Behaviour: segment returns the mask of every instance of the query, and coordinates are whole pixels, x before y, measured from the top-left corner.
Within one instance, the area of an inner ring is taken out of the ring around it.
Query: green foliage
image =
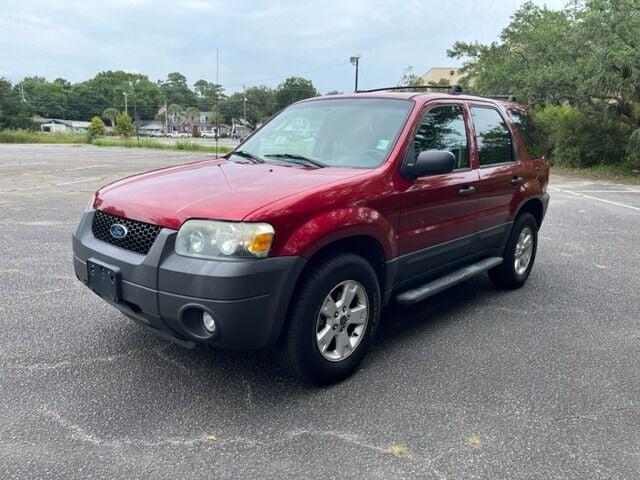
[[[100,136],[104,136],[106,131],[104,122],[100,118],[96,116],[92,118],[87,130],[88,136],[90,141]]]
[[[315,88],[310,80],[300,77],[290,77],[280,84],[276,90],[275,95],[276,102],[278,107],[282,108],[298,101],[308,98],[314,97],[319,95],[318,91]]]
[[[235,93],[226,98],[220,105],[220,113],[224,122],[230,123],[233,118],[242,118],[246,107],[246,119],[253,125],[262,122],[268,118],[281,108],[277,103],[276,96],[276,92],[271,88],[264,86],[247,88],[245,94],[241,92]],[[244,101],[246,95],[246,105]]]
[[[0,129],[32,129],[36,128],[31,119],[33,113],[29,107],[23,102],[17,88],[12,86],[10,82],[4,78],[0,78]]]
[[[624,157],[625,141],[628,134],[628,128],[609,116],[606,111],[591,111],[587,113],[581,109],[567,105],[557,106],[552,105],[534,110],[534,119],[544,141],[546,152],[553,164],[573,168],[592,167],[599,164],[613,164],[620,163]]]
[[[536,117],[547,133],[547,146],[557,164],[575,167],[587,167],[598,164],[622,164],[630,133],[640,127],[640,4],[637,0],[587,0],[583,2],[574,2],[571,9],[556,11],[527,2],[511,17],[511,22],[502,32],[499,40],[488,45],[478,43],[456,42],[448,52],[451,57],[463,60],[464,81],[480,94],[515,94],[520,101],[536,108]]]
[[[109,120],[112,128],[115,128],[115,120],[116,118],[120,113],[118,109],[112,107],[105,109],[102,114],[102,117]]]
[[[629,137],[626,148],[626,162],[629,167],[635,170],[640,170],[640,129],[636,129]]]
[[[410,65],[405,68],[403,72],[403,75],[399,81],[398,86],[420,86],[424,83],[421,77],[415,74],[413,66]]]
[[[126,138],[135,135],[135,127],[130,117],[125,113],[116,116],[116,122],[115,133]]]
[[[67,144],[75,144],[88,143],[89,140],[87,135],[74,133],[59,133],[53,134],[45,132],[17,129],[13,130],[0,130],[0,143],[16,143],[20,144],[25,143],[44,143]]]

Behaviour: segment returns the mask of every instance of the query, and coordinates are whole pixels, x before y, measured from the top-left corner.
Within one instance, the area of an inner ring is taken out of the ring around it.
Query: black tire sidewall
[[[504,259],[504,264],[507,275],[514,284],[522,285],[528,278],[535,262],[538,242],[538,226],[533,216],[528,213],[523,213],[516,221],[514,225],[505,250]],[[521,276],[516,272],[514,263],[516,246],[521,232],[528,227],[532,231],[533,237],[533,249],[531,258],[525,271]]]
[[[306,279],[303,285],[294,310],[295,318],[290,318],[291,322],[299,322],[301,328],[297,329],[297,337],[288,340],[297,343],[297,351],[299,374],[312,382],[321,384],[338,381],[353,372],[362,361],[373,341],[380,316],[381,301],[380,288],[375,271],[365,259],[355,254],[345,254],[331,259],[322,265]],[[316,338],[316,325],[318,316],[325,298],[338,284],[347,280],[356,280],[366,289],[369,305],[369,316],[364,335],[356,348],[350,356],[340,362],[332,362],[324,358],[318,348]],[[301,306],[298,302],[305,302]]]

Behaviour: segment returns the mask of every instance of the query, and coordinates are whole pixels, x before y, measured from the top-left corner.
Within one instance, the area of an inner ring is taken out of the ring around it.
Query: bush
[[[636,129],[630,136],[627,142],[626,151],[626,163],[631,169],[636,170],[640,170],[640,129]]]
[[[122,136],[126,138],[133,136],[135,132],[135,128],[131,118],[125,113],[116,116],[116,125],[115,130],[116,134]]]
[[[90,141],[100,136],[104,136],[106,131],[104,123],[99,117],[95,116],[91,120],[88,129],[88,136]]]
[[[534,117],[550,160],[553,164],[573,168],[586,168],[601,164],[614,165],[623,163],[629,131],[628,127],[608,115],[606,109],[595,107],[590,111],[580,110],[571,106],[548,106],[534,110]]]

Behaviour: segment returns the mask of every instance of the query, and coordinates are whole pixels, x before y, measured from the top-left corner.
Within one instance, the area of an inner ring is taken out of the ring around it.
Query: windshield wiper
[[[324,168],[328,166],[328,165],[320,161],[309,158],[302,155],[297,154],[283,153],[276,153],[274,154],[268,154],[264,156],[268,157],[289,160],[293,162],[293,163],[310,165],[319,168]]]
[[[265,160],[256,155],[244,150],[235,150],[237,151],[233,151],[228,155],[233,155],[240,156],[240,157],[252,160],[256,163],[265,163]]]

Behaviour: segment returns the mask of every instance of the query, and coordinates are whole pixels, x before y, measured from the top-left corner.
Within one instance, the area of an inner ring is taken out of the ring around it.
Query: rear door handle
[[[476,190],[476,188],[472,186],[465,186],[458,191],[459,195],[466,196],[473,194]]]
[[[515,176],[510,180],[511,185],[518,186],[523,184],[524,182],[524,178],[519,176]]]

